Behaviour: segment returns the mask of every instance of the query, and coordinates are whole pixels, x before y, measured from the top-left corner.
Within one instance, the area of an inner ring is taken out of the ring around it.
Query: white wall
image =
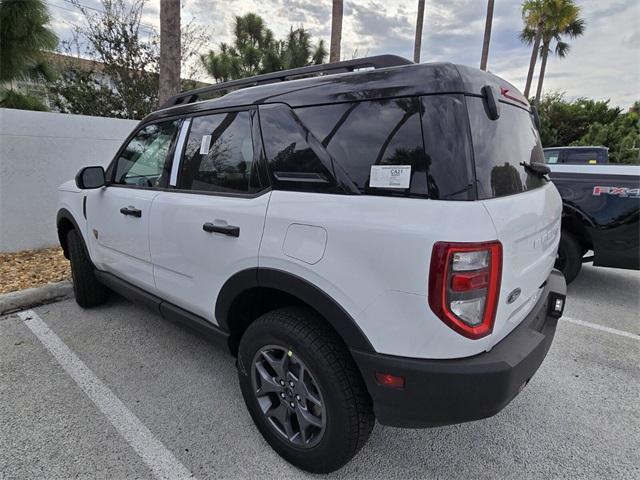
[[[107,165],[123,141],[136,125],[137,121],[75,115],[5,109],[0,109],[0,252],[7,252],[56,246],[58,242],[55,222],[57,195],[57,187],[62,183],[73,178],[81,167],[91,165]]]

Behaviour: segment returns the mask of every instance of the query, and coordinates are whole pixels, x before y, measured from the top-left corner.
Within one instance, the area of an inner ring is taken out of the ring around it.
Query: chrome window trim
[[[177,142],[175,146],[174,153],[170,175],[169,184],[170,187],[176,187],[177,183],[179,168],[180,170],[181,159],[187,135],[188,134],[192,118],[186,118],[182,123],[179,134]]]

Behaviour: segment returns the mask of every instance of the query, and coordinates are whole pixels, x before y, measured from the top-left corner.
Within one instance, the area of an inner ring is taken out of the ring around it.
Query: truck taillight
[[[438,242],[433,246],[429,279],[429,304],[433,312],[448,326],[465,337],[472,339],[478,339],[490,334],[493,328],[499,296],[502,266],[502,244],[498,241],[478,243],[458,243]]]

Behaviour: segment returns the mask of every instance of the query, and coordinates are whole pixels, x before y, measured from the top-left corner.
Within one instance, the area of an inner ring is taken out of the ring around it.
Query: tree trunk
[[[539,76],[537,89],[535,101],[536,105],[538,105],[541,97],[543,84],[546,68],[548,56],[549,51],[550,41],[545,41],[543,45],[543,49],[541,67]]]
[[[160,0],[160,39],[159,104],[162,105],[172,96],[180,92],[181,47],[180,14],[180,0]]]
[[[529,99],[529,95],[536,63],[539,52],[540,45],[544,23],[545,22],[541,21],[538,26],[535,37],[531,56],[530,61],[529,69],[525,88],[524,93],[525,98]]]
[[[423,25],[425,6],[425,0],[418,0],[418,10],[416,24],[416,28],[413,60],[416,64],[420,62],[421,47],[422,39]]]
[[[333,0],[332,15],[330,50],[330,62],[338,62],[341,58],[341,39],[342,33],[343,11],[343,0]]]
[[[488,0],[487,9],[485,28],[483,44],[480,67],[482,70],[486,70],[487,66],[489,50],[491,34],[494,8],[494,0]]]

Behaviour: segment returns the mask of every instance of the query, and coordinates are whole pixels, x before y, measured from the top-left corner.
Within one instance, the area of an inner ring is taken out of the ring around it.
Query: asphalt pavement
[[[279,479],[315,477],[292,467],[271,450],[254,427],[241,398],[233,358],[184,327],[168,322],[151,312],[115,296],[104,306],[82,311],[72,299],[39,307],[30,312],[0,317],[0,480],[42,478],[159,478],[187,472],[197,478],[238,479]],[[493,418],[461,425],[423,430],[407,430],[376,426],[368,444],[346,467],[326,477],[370,479],[589,478],[640,479],[640,272],[587,267],[570,287],[566,311],[547,359],[525,390],[508,406]]]

